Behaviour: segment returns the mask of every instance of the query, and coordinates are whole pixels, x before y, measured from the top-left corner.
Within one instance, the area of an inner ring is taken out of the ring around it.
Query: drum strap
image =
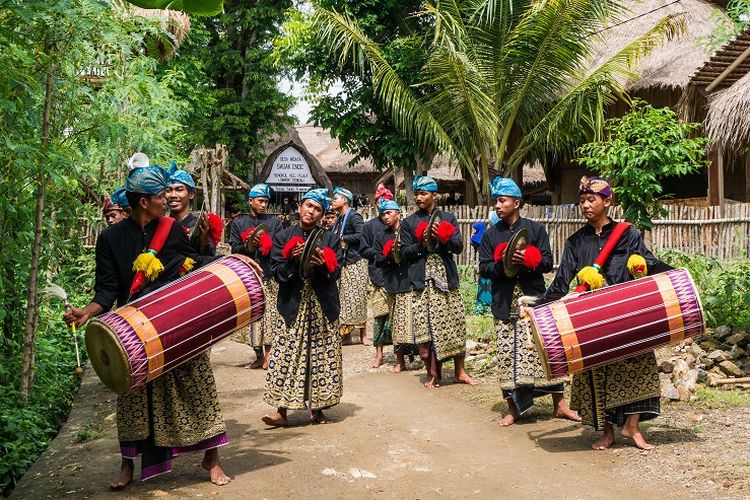
[[[631,225],[630,223],[623,221],[617,223],[613,229],[610,236],[591,267],[598,273],[600,273],[602,268],[608,259],[614,249],[619,242],[623,234]],[[580,293],[586,291],[588,288],[588,284],[584,282],[578,285],[574,291],[574,293]]]
[[[156,256],[160,252],[163,247],[176,219],[169,217],[161,217],[158,222],[154,235],[150,241],[148,249],[137,257],[133,265],[133,269],[135,273],[130,289],[130,295],[131,297],[142,289],[147,279],[154,280],[163,269],[163,265]]]

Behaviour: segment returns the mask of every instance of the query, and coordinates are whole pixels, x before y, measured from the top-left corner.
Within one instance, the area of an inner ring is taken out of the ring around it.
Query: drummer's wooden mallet
[[[72,308],[68,300],[67,294],[63,288],[54,284],[50,284],[45,290],[45,295],[48,297],[52,297],[60,299],[64,304],[65,309],[69,312]],[[77,366],[75,370],[77,374],[81,374],[85,371],[81,365],[80,354],[77,337],[75,321],[70,325],[73,337],[77,363]]]

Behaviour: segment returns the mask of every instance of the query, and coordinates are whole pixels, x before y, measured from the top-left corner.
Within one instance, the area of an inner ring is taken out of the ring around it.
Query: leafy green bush
[[[725,325],[741,328],[750,328],[750,262],[744,260],[740,261],[721,262],[714,258],[703,255],[688,255],[675,250],[669,250],[662,253],[659,257],[674,267],[684,267],[690,272],[699,291],[701,300],[706,314],[708,327],[714,327]]]

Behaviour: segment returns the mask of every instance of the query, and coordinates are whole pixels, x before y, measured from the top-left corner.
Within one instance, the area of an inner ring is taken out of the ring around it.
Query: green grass
[[[694,398],[690,401],[689,405],[707,409],[716,409],[737,407],[750,406],[750,393],[734,390],[722,390],[706,388],[700,388],[696,393]]]
[[[495,329],[493,316],[489,314],[483,315],[467,315],[466,319],[467,337],[470,339],[487,341],[495,338]]]

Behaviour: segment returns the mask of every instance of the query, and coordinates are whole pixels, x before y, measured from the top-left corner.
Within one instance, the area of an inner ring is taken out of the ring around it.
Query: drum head
[[[269,228],[267,224],[263,223],[255,228],[251,233],[247,239],[247,248],[250,253],[257,251],[257,246],[253,242],[255,237],[269,232]]]
[[[518,263],[514,263],[512,259],[514,254],[517,250],[522,250],[526,248],[528,244],[528,234],[526,228],[521,228],[518,232],[512,235],[505,250],[503,257],[503,266],[506,276],[511,277],[516,275],[522,266]]]
[[[545,347],[543,337],[540,332],[536,317],[531,310],[529,319],[531,327],[533,343],[536,350],[539,356],[544,373],[548,380],[553,379],[552,372],[549,361],[548,353]]]
[[[438,226],[442,220],[441,214],[440,210],[435,209],[432,214],[429,221],[428,226],[428,234],[426,238],[426,247],[428,251],[432,252],[438,243],[437,239],[432,235],[432,228]]]
[[[85,335],[87,352],[96,373],[105,386],[119,395],[123,395],[129,392],[132,386],[132,375],[129,362],[120,342],[113,330],[106,324],[94,318],[87,327]]]
[[[315,250],[319,247],[319,241],[325,230],[321,227],[315,227],[310,233],[306,241],[300,260],[300,267],[299,272],[302,277],[305,278],[309,277],[312,266],[310,261],[312,256],[316,254]]]

